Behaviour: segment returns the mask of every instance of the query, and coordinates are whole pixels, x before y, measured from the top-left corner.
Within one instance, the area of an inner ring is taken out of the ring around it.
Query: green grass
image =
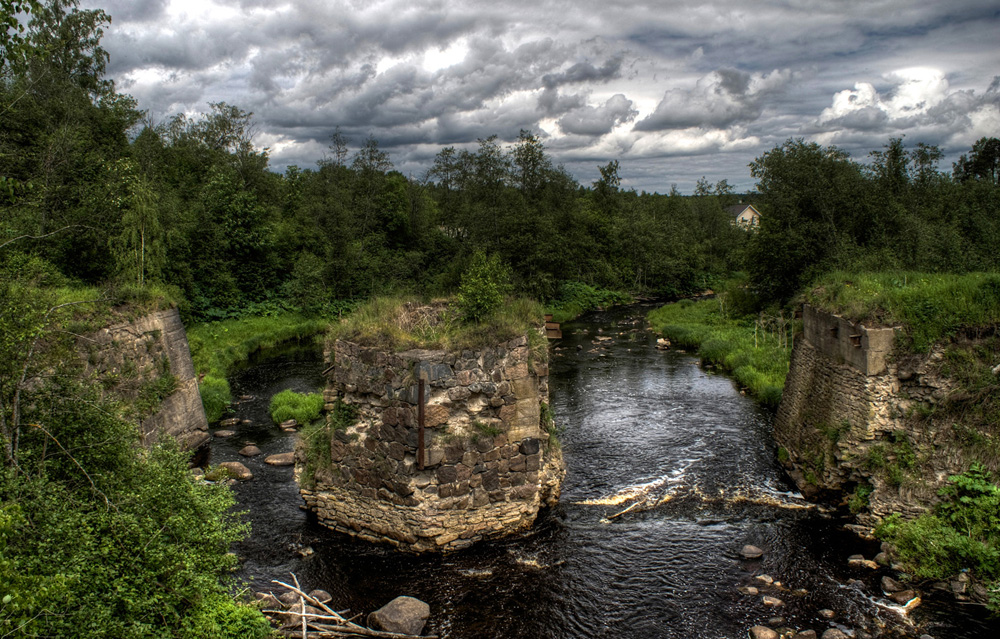
[[[722,317],[718,300],[704,300],[697,302],[683,300],[652,311],[648,316],[653,329],[667,337],[676,346],[688,349],[695,349],[703,362],[715,365],[728,372],[763,405],[774,408],[779,404],[788,368],[791,349],[781,345],[776,337],[758,329],[755,343],[754,319],[729,319]]]
[[[546,307],[546,312],[553,314],[553,321],[558,323],[567,322],[589,311],[619,305],[631,303],[633,299],[631,295],[623,292],[597,288],[578,282],[566,282],[560,288],[558,299],[551,301]]]
[[[841,315],[851,320],[874,324],[903,326],[910,350],[924,353],[936,342],[956,335],[959,331],[1000,325],[1000,273],[936,274],[908,272],[857,273],[835,272],[820,278],[805,296],[805,301],[818,307]]]
[[[542,306],[533,300],[508,298],[498,311],[479,323],[460,322],[457,312],[444,299],[425,304],[416,298],[398,297],[377,297],[362,305],[329,330],[328,339],[343,339],[360,344],[398,352],[414,348],[442,349],[449,350],[475,349],[493,345],[527,334],[540,357],[545,351],[545,340],[538,332],[545,322]]]
[[[305,317],[298,314],[289,313],[275,316],[234,319],[195,325],[186,331],[196,372],[203,376],[200,385],[202,399],[209,422],[219,421],[231,401],[231,393],[226,378],[237,364],[247,360],[253,352],[273,347],[281,343],[295,339],[302,339],[321,334],[329,325],[327,320]]]
[[[319,418],[324,404],[322,393],[313,393],[309,394],[299,393],[289,389],[273,395],[270,405],[270,414],[273,421],[278,424],[294,418],[299,424],[308,424]]]

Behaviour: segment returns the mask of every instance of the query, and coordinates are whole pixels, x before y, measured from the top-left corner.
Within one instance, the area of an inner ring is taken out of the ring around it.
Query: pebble
[[[889,597],[892,601],[900,605],[905,605],[916,597],[917,597],[916,591],[910,589],[890,593]]]
[[[827,609],[821,609],[818,613],[820,617],[828,620],[834,618],[835,614],[833,610]]]
[[[847,639],[847,635],[842,631],[837,628],[829,628],[821,634],[821,639]]]
[[[903,590],[903,586],[898,582],[892,578],[888,576],[883,576],[881,580],[881,586],[883,591],[889,593],[897,592]]]
[[[223,429],[224,430],[219,430],[214,432],[215,437],[223,438],[230,437],[236,434],[235,431]]]
[[[775,616],[768,619],[768,625],[773,626],[779,626],[785,624],[785,618],[780,616]]]
[[[763,555],[763,550],[753,545],[744,545],[739,554],[745,559],[760,559]]]
[[[752,586],[744,586],[737,589],[743,594],[756,596],[759,592],[757,588]]]
[[[784,602],[782,600],[775,597],[767,596],[763,596],[762,601],[765,606],[775,606],[773,607],[783,606]]]
[[[778,633],[774,630],[766,626],[758,625],[750,628],[750,633],[753,639],[778,639],[779,637]]]
[[[769,575],[765,574],[761,574],[756,576],[755,578],[760,581],[766,584],[771,585],[775,580]]]

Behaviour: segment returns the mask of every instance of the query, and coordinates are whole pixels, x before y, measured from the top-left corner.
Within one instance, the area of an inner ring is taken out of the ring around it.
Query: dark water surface
[[[748,627],[782,615],[785,626],[821,632],[834,625],[846,630],[863,629],[876,636],[999,637],[1000,625],[945,599],[926,601],[909,621],[887,605],[878,587],[879,574],[846,566],[849,554],[862,553],[871,558],[879,548],[841,530],[842,522],[798,499],[776,462],[769,414],[741,395],[728,378],[704,371],[690,354],[656,351],[654,338],[639,321],[648,308],[633,307],[589,315],[563,327],[564,339],[555,345],[550,364],[550,392],[568,471],[559,507],[543,513],[530,532],[447,556],[411,556],[337,535],[320,526],[303,511],[290,468],[272,468],[263,463],[264,456],[293,449],[293,440],[268,422],[269,397],[282,390],[313,391],[322,388],[322,364],[315,349],[297,349],[251,365],[231,378],[234,395],[253,395],[238,405],[237,416],[251,420],[234,438],[213,441],[212,461],[240,460],[252,470],[256,478],[235,488],[253,526],[252,536],[234,549],[245,560],[240,574],[256,590],[266,590],[272,579],[287,581],[292,571],[305,587],[329,590],[337,607],[368,613],[399,595],[415,596],[431,604],[432,618],[425,632],[453,638],[531,638],[535,637],[694,638],[746,637]],[[742,561],[737,552],[748,542],[766,550],[762,561]],[[247,442],[255,442],[266,454],[247,461],[235,452]],[[785,603],[776,609],[763,605],[763,594],[779,598]],[[739,586],[758,586],[758,596],[739,594]],[[755,577],[768,574],[781,586],[767,586]],[[836,612],[833,621],[820,618],[822,608]]]

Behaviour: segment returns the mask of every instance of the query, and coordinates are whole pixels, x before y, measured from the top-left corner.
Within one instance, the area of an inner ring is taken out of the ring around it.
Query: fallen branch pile
[[[360,615],[349,618],[342,616],[349,611],[335,611],[323,602],[301,590],[296,576],[291,574],[295,586],[276,580],[272,582],[299,596],[299,601],[288,609],[278,610],[262,610],[272,619],[276,618],[284,621],[277,632],[285,637],[296,637],[300,639],[341,639],[347,637],[371,637],[383,639],[439,639],[433,635],[411,635],[377,630],[353,623]]]

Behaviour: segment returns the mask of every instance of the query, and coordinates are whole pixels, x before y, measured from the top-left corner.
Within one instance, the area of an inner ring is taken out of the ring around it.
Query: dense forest
[[[76,0],[3,1],[0,66],[0,421],[5,452],[0,498],[0,634],[131,637],[160,636],[164,626],[181,636],[254,636],[259,618],[230,601],[218,582],[232,564],[226,547],[242,530],[227,514],[232,496],[190,482],[182,455],[165,443],[146,456],[133,455],[134,435],[63,367],[64,334],[51,330],[60,298],[49,290],[91,287],[106,299],[140,298],[149,288],[179,304],[187,321],[196,322],[288,310],[331,316],[356,301],[387,292],[434,296],[452,294],[476,254],[487,255],[510,270],[514,290],[543,301],[557,300],[575,285],[672,298],[703,290],[741,273],[744,312],[786,303],[817,276],[834,269],[950,272],[995,271],[1000,267],[1000,140],[982,138],[949,170],[941,168],[939,148],[894,138],[861,161],[837,149],[794,138],[763,154],[749,166],[758,191],[739,195],[725,182],[701,181],[693,195],[636,192],[621,186],[628,167],[610,160],[595,183],[582,186],[547,154],[543,138],[527,130],[510,142],[487,136],[474,149],[442,148],[425,176],[403,176],[376,139],[347,140],[331,122],[328,154],[313,167],[271,171],[267,150],[254,146],[254,115],[227,103],[210,104],[205,115],[154,122],[104,74],[109,57],[99,44],[110,17],[101,10],[78,10]],[[726,206],[752,201],[763,215],[757,230],[735,226]],[[121,583],[117,597],[102,597],[99,583]]]

